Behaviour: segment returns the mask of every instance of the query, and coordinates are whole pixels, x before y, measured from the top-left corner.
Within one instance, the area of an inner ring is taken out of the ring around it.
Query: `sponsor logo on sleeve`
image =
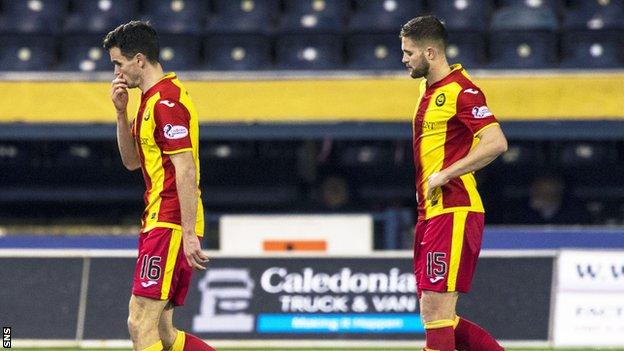
[[[165,138],[170,139],[180,139],[186,137],[188,134],[188,130],[187,128],[183,126],[177,125],[166,124],[163,129]]]
[[[475,95],[479,94],[479,91],[471,88],[469,88],[462,91],[465,93],[467,93]]]
[[[474,118],[480,119],[488,117],[493,115],[487,106],[474,106],[472,110],[472,114]]]

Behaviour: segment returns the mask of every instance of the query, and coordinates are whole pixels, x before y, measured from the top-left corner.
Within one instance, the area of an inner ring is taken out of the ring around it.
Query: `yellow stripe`
[[[182,148],[184,149],[180,149],[172,151],[163,151],[164,155],[165,154],[171,155],[180,153],[188,151],[193,151],[193,148]]]
[[[453,328],[456,329],[458,324],[459,324],[460,318],[460,317],[456,315],[453,321],[454,322],[453,324]]]
[[[163,350],[163,346],[161,341],[159,341],[154,344],[142,350],[145,351],[161,351]]]
[[[491,123],[487,125],[478,130],[474,133],[474,135],[478,135],[479,134],[484,130],[489,128],[493,126],[499,126],[499,123]]]
[[[450,263],[447,287],[449,292],[456,290],[457,277],[460,264],[464,238],[465,225],[468,212],[461,211],[463,212],[455,212],[453,215],[453,227],[450,259]]]
[[[451,327],[455,324],[453,320],[438,320],[436,321],[428,322],[424,324],[425,329],[437,329],[447,327]]]
[[[418,81],[400,75],[388,77],[370,77],[342,79],[320,79],[236,81],[192,81],[184,84],[193,97],[201,122],[263,121],[268,122],[316,121],[329,120],[408,121],[417,96]],[[525,119],[587,119],[624,118],[624,89],[621,83],[624,79],[624,72],[613,73],[571,74],[474,77],[474,82],[484,91],[491,111],[502,121]],[[0,107],[0,122],[39,122],[114,123],[115,112],[109,97],[110,82],[6,82],[0,82]],[[138,89],[132,89],[129,111],[137,111],[140,95]]]
[[[161,293],[161,299],[164,300],[168,299],[169,294],[175,266],[182,238],[181,231],[173,229],[171,235],[167,257],[164,274]]]
[[[177,331],[176,338],[172,346],[169,351],[183,351],[185,343],[185,336],[186,334],[182,331]]]
[[[154,115],[154,105],[160,98],[160,94],[156,93],[146,101],[145,109],[149,111],[149,117],[146,121],[144,117],[141,123],[140,134],[141,140],[145,140],[148,142],[140,144],[144,157],[145,172],[150,176],[151,188],[148,197],[148,202],[146,222],[144,228],[150,227],[153,228],[158,219],[162,199],[160,195],[164,187],[165,173],[162,164],[162,157],[160,148],[156,144],[154,137],[154,132],[156,125]]]

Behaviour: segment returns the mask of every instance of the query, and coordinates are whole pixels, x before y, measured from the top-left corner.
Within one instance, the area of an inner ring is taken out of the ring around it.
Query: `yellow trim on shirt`
[[[171,155],[181,153],[187,151],[193,151],[193,148],[182,148],[184,149],[179,149],[171,151],[163,151],[164,154]]]

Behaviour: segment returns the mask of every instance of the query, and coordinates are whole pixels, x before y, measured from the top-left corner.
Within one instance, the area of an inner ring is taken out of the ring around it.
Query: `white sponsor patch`
[[[180,139],[186,137],[188,134],[188,130],[186,127],[177,125],[166,124],[163,129],[165,137],[168,139]]]
[[[474,117],[479,119],[484,118],[491,116],[492,116],[492,114],[487,106],[474,106],[472,110],[472,114]]]
[[[469,88],[464,90],[464,93],[468,93],[471,94],[476,95],[480,92],[476,90],[471,88]]]

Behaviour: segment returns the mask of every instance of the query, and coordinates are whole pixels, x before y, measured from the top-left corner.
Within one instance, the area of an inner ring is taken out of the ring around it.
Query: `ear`
[[[144,68],[147,62],[146,60],[146,56],[145,55],[141,53],[137,53],[135,56],[135,59],[139,67],[140,68]]]

